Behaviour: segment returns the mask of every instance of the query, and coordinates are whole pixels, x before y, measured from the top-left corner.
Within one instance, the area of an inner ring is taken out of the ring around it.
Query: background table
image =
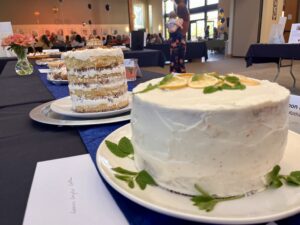
[[[164,67],[166,59],[165,58],[164,54],[159,50],[148,49],[144,49],[142,50],[128,50],[124,51],[124,58],[127,59],[133,58],[138,59],[138,63],[139,67],[148,67],[157,66]]]
[[[294,75],[292,70],[293,68],[293,61],[296,60],[300,60],[300,44],[252,44],[249,48],[245,58],[247,67],[251,66],[254,63],[277,63],[277,73],[275,76],[274,81],[276,81],[280,73],[280,68],[283,67],[290,67],[290,75],[292,76],[293,82],[293,88],[295,88],[296,84],[296,79]],[[284,59],[292,60],[291,61],[291,63],[283,66],[282,61]]]
[[[202,42],[187,42],[187,49],[185,59],[190,60],[196,59],[200,59],[204,57],[206,61],[208,59],[207,48],[205,41]],[[153,44],[147,45],[147,48],[150,49],[154,49],[162,51],[167,61],[170,61],[170,45],[169,43],[165,43],[163,44]]]
[[[42,75],[37,72],[30,76],[17,76],[14,71],[14,66],[15,62],[9,62],[4,70],[3,76],[0,76],[0,170],[0,225],[21,225],[23,218],[30,188],[34,173],[36,162],[41,161],[77,155],[88,153],[79,135],[77,128],[71,127],[60,127],[44,125],[31,121],[28,115],[31,109],[42,103],[55,99],[43,83],[46,75]],[[133,225],[194,225],[199,223],[195,223],[178,219],[157,213],[136,204],[127,199],[108,186],[107,187],[128,220]],[[112,131],[115,129],[116,125],[102,125],[96,126],[79,128],[81,133],[91,130],[96,129],[97,133],[108,129]],[[162,76],[163,75],[155,73],[143,72],[144,77],[130,84],[132,86],[150,79]],[[278,222],[279,225],[288,224],[296,224],[300,221],[297,216]],[[42,83],[40,77],[44,77]]]

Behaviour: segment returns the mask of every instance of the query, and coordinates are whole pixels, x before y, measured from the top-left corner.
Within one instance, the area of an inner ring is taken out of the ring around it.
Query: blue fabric
[[[107,184],[103,178],[101,177],[116,202],[123,213],[127,219],[130,225],[197,225],[205,225],[205,223],[197,223],[179,219],[158,213],[143,207],[129,200],[117,192]],[[82,127],[78,128],[79,133],[82,140],[85,145],[88,152],[96,165],[96,153],[99,146],[105,137],[115,130],[128,123],[129,122],[119,122],[119,123],[91,126]],[[47,74],[40,74],[40,77],[44,84],[52,94],[56,98],[60,98],[68,96],[69,94],[67,85],[54,85],[47,81]],[[284,220],[276,222],[279,225],[294,224],[292,225],[300,224],[300,216],[295,216]],[[129,82],[128,85],[130,91],[140,82],[146,79],[141,79],[134,82]]]

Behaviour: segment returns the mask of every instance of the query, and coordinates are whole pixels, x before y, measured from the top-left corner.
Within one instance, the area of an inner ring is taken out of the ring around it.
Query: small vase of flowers
[[[28,61],[27,56],[27,49],[34,44],[34,39],[31,37],[26,35],[20,34],[15,34],[7,37],[3,39],[1,45],[4,47],[9,47],[8,50],[14,51],[17,56],[18,60],[15,67],[15,70],[18,75],[29,75],[33,73],[33,68],[32,64]]]

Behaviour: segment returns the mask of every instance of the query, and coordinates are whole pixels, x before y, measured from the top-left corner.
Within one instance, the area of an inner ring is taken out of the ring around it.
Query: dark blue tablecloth
[[[131,201],[124,197],[113,189],[104,181],[109,191],[131,225],[194,225],[198,224],[204,225],[204,223],[197,223],[183,220],[161,214],[148,209],[141,206]],[[93,126],[83,127],[78,128],[79,133],[81,138],[93,160],[96,164],[96,152],[100,144],[106,136],[118,128],[128,123],[129,122],[122,122],[120,123],[110,124]],[[48,82],[46,78],[46,74],[40,74],[40,77],[44,84],[53,95],[56,98],[60,98],[64,97],[68,95],[68,89],[66,85],[58,86],[52,84]],[[162,76],[161,74],[147,72],[143,71],[143,78],[138,78],[137,81],[127,83],[130,91],[134,87],[139,83],[150,79],[155,78]],[[300,216],[296,216],[277,222],[278,225],[282,225],[291,224],[295,225],[300,224]]]
[[[141,67],[153,67],[157,66],[164,67],[166,59],[165,58],[164,54],[159,50],[148,49],[144,49],[142,50],[132,50],[124,51],[124,58],[126,59],[130,59],[135,58],[133,59],[138,59],[138,65]]]
[[[289,59],[300,60],[300,44],[252,44],[249,48],[245,58],[247,66],[247,67],[250,66],[254,63],[279,63],[279,59]]]

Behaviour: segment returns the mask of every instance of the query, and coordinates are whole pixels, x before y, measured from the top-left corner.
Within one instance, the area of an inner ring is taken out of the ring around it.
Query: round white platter
[[[51,105],[50,107],[53,112],[66,116],[78,118],[87,118],[85,119],[94,118],[98,118],[109,117],[119,115],[130,111],[131,109],[131,96],[130,98],[130,102],[128,106],[124,108],[117,110],[104,112],[86,113],[79,113],[72,110],[72,103],[71,98],[72,97],[68,96],[67,97],[55,100]]]
[[[117,191],[129,199],[145,207],[161,213],[179,218],[193,221],[218,224],[248,224],[269,222],[274,221],[294,215],[300,212],[300,187],[283,186],[279,189],[268,189],[264,191],[247,197],[218,204],[213,211],[209,212],[202,211],[193,205],[189,197],[170,192],[157,186],[149,186],[143,191],[136,187],[132,189],[128,187],[127,183],[115,178],[114,173],[110,168],[121,167],[129,170],[136,171],[134,161],[128,158],[119,158],[112,154],[106,146],[104,141],[109,140],[113,142],[117,142],[124,136],[131,138],[131,132],[130,123],[111,133],[101,144],[97,152],[97,165],[101,174],[108,183]],[[287,174],[291,171],[300,170],[300,153],[299,149],[300,143],[300,136],[293,132],[289,131],[287,148],[283,159],[280,164],[283,174]]]
[[[130,114],[129,112],[114,116],[103,118],[91,119],[77,118],[65,116],[58,114],[54,112],[50,109],[51,101],[38,106],[36,108],[32,109],[29,115],[31,119],[37,122],[50,125],[65,126],[84,126],[95,125],[108,124],[131,120],[130,119]]]
[[[68,84],[68,80],[63,80],[59,79],[61,80],[55,79],[54,80],[52,76],[48,74],[47,76],[47,80],[51,83],[57,85],[63,85]]]

